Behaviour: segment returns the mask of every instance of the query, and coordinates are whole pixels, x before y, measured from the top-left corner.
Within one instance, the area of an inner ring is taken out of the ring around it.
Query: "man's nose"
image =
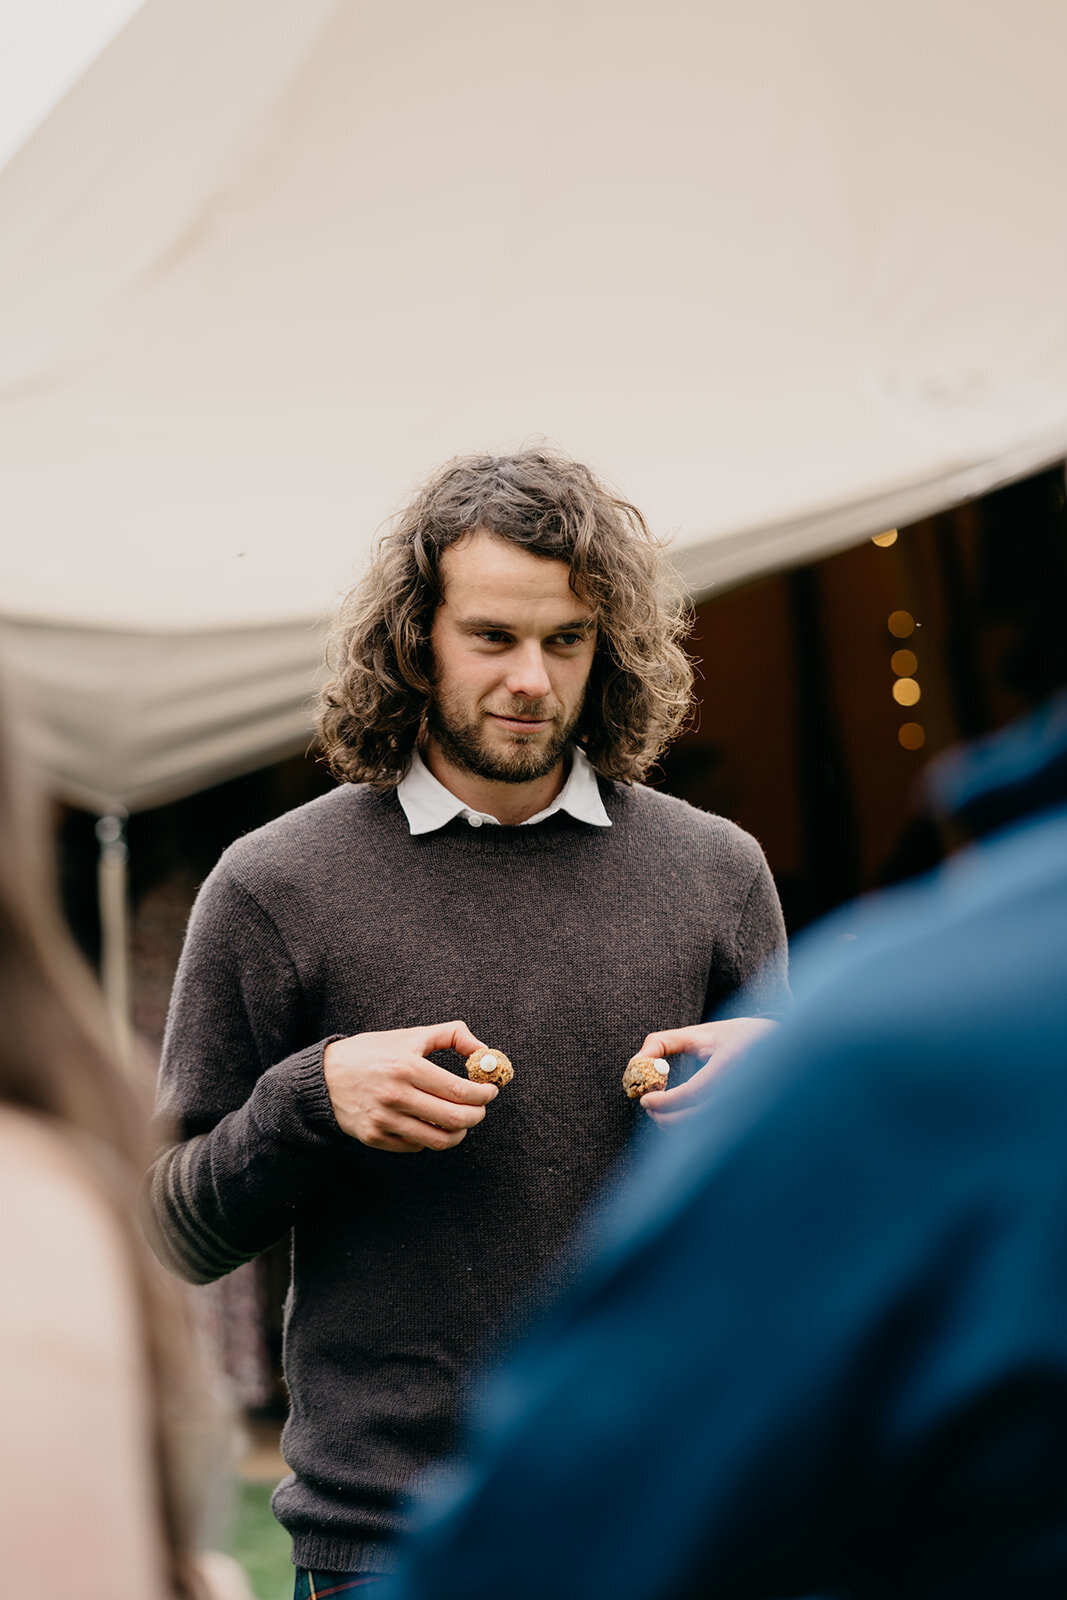
[[[509,665],[507,680],[508,691],[513,697],[534,700],[543,698],[551,692],[551,684],[547,674],[541,644],[532,642],[517,648]]]

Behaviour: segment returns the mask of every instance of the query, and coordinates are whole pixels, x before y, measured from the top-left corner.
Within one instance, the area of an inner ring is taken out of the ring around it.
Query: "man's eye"
[[[556,636],[555,644],[566,647],[572,647],[582,643],[585,636],[578,633],[569,633]]]
[[[491,631],[485,631],[476,636],[486,642],[493,644],[500,644],[506,642],[507,636],[501,632]]]

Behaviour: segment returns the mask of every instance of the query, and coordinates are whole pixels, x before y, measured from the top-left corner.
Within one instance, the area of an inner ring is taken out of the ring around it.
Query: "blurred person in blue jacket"
[[[705,1103],[669,1136],[652,1134],[640,1173],[601,1206],[578,1245],[589,1257],[578,1292],[540,1324],[489,1384],[463,1458],[434,1481],[392,1600],[690,1600],[824,1595],[922,1600],[1067,1596],[1067,697],[1030,721],[937,768],[933,784],[940,802],[984,837],[935,875],[832,918],[808,942],[794,1020],[717,1078]],[[667,1050],[700,1046],[700,1029],[663,1039]]]

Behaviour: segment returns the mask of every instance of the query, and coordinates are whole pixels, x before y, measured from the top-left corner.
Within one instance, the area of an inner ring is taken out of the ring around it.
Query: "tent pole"
[[[128,814],[123,810],[117,809],[98,818],[95,831],[99,846],[98,869],[98,901],[101,938],[101,983],[122,1053],[127,1056],[130,1042],[128,875],[128,851],[125,829]]]

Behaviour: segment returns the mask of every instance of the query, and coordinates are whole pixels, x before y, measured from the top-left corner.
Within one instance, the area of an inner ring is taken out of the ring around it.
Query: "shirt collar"
[[[458,816],[462,816],[473,826],[500,825],[498,819],[486,813],[473,810],[464,804],[432,774],[416,749],[406,774],[397,786],[397,796],[413,836],[439,830]],[[527,826],[543,821],[561,809],[576,819],[596,827],[610,827],[611,823],[603,804],[594,768],[581,748],[573,745],[570,771],[564,786],[551,804],[521,824]]]

